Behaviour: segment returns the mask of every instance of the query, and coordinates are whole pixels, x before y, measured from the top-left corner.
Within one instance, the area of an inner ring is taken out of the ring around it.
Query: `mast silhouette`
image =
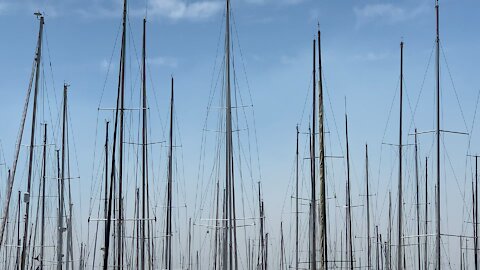
[[[419,188],[419,178],[418,157],[418,147],[417,134],[417,130],[415,127],[415,133],[414,137],[415,141],[415,168],[416,190],[416,204],[417,226],[417,257],[418,269],[421,269],[421,257],[420,228],[420,209]]]
[[[428,219],[428,157],[425,157],[425,213],[424,232],[425,236],[424,255],[424,269],[428,269]]]
[[[147,122],[147,106],[146,69],[146,17],[143,20],[143,30],[142,63],[142,206],[141,227],[140,225],[141,241],[140,249],[141,257],[141,269],[145,268],[145,261],[146,229],[147,231],[148,246],[150,247],[150,232],[149,210],[148,181],[149,181],[148,174],[148,135],[147,131],[148,127]],[[149,259],[147,263],[150,269],[151,264]],[[150,249],[149,247],[148,252],[150,258]]]
[[[40,26],[38,38],[38,43],[36,55],[36,69],[34,93],[32,115],[31,132],[30,137],[28,166],[27,187],[25,214],[24,229],[21,251],[21,260],[20,266],[21,270],[24,270],[26,266],[26,260],[27,246],[29,217],[30,199],[31,188],[33,169],[33,159],[35,143],[35,138],[36,116],[37,111],[38,87],[40,73],[41,63],[42,39],[43,33],[44,17],[40,15]],[[6,222],[8,216],[5,216],[3,222]],[[12,172],[12,178],[15,173],[15,168]],[[3,225],[2,230],[2,238],[3,236],[3,230],[5,225]],[[20,141],[18,144],[22,143]],[[13,183],[13,178],[11,182]]]
[[[367,212],[367,269],[371,269],[371,254],[370,223],[370,206],[369,199],[370,195],[369,190],[369,180],[368,159],[368,146],[366,143],[365,148],[365,167],[366,187],[366,200],[367,208],[366,206]]]
[[[65,157],[66,152],[67,130],[67,119],[67,97],[68,85],[64,83],[63,96],[63,110],[62,131],[62,135],[61,150],[62,154],[61,161],[60,177],[59,181],[60,185],[59,196],[58,224],[57,255],[57,269],[62,269],[63,265],[63,232],[65,231],[64,222],[64,216],[65,208],[64,210],[65,182],[66,178],[65,173],[65,164],[66,166]]]
[[[125,76],[126,32],[127,1],[128,0],[124,0],[124,5],[122,27],[122,50],[120,62],[120,78],[119,82],[120,98],[120,103],[119,116],[120,120],[119,149],[119,160],[118,183],[118,210],[117,233],[117,265],[121,270],[123,267],[123,200],[123,157],[124,127],[124,106],[125,84]]]
[[[112,209],[114,202],[113,203],[115,197],[113,188],[115,183],[116,169],[116,157],[117,137],[118,129],[120,129],[119,142],[118,141],[119,149],[118,157],[119,159],[118,180],[119,192],[119,205],[117,225],[117,257],[117,267],[121,268],[123,260],[122,249],[122,236],[121,238],[122,230],[122,196],[123,158],[123,125],[124,103],[124,82],[125,56],[126,34],[127,0],[124,0],[122,24],[122,42],[120,59],[119,76],[118,84],[117,101],[115,113],[115,117],[113,137],[113,142],[111,166],[111,180],[109,192],[105,239],[103,270],[108,270],[108,263],[110,240],[110,232],[112,220]]]
[[[44,262],[44,258],[45,236],[45,206],[46,174],[46,169],[47,157],[46,153],[47,149],[46,150],[47,144],[47,125],[48,124],[44,123],[44,134],[43,147],[42,170],[42,189],[41,193],[42,207],[41,213],[42,217],[41,222],[41,230],[40,251],[39,260],[40,264],[39,269],[43,269]]]
[[[318,114],[319,118],[319,164],[320,192],[320,205],[319,209],[320,221],[320,239],[321,269],[324,270],[328,268],[327,227],[326,187],[325,163],[324,118],[323,91],[322,72],[321,42],[321,33],[319,29],[317,33],[318,39],[318,67],[319,71],[318,86],[319,92],[318,96],[319,100],[319,110]]]
[[[400,44],[400,55],[401,53],[400,62],[400,90],[399,125],[399,142],[398,146],[399,156],[398,186],[398,220],[397,229],[398,227],[397,241],[398,245],[397,250],[397,269],[399,270],[403,269],[402,261],[403,255],[403,247],[402,234],[403,230],[402,226],[403,218],[402,214],[403,204],[403,194],[402,171],[402,135],[403,101],[403,40]]]
[[[351,213],[351,209],[350,186],[350,168],[349,151],[348,128],[348,117],[345,112],[345,124],[346,146],[346,160],[347,164],[346,199],[346,221],[347,243],[347,261],[349,261],[350,269],[351,270],[355,269],[354,268],[352,234]]]
[[[223,247],[222,252],[223,262],[222,269],[238,269],[237,249],[236,228],[235,198],[234,187],[234,174],[233,151],[232,119],[231,78],[231,63],[230,26],[230,21],[231,11],[230,0],[226,0],[225,50],[225,111],[226,115],[225,120],[226,135],[225,148],[225,185],[226,189],[224,205],[225,203],[225,215],[226,219],[224,228],[225,232],[223,236]]]
[[[35,63],[32,69],[32,71],[23,110],[19,132],[17,136],[15,151],[12,168],[8,176],[8,184],[7,188],[6,201],[3,207],[3,214],[2,221],[0,229],[0,248],[2,247],[3,239],[8,219],[11,197],[13,189],[14,182],[20,151],[21,144],[23,136],[25,125],[32,86],[34,75],[35,73],[34,92],[34,109],[32,113],[32,120],[35,120],[36,116],[36,104],[38,89],[38,85],[41,63],[42,40],[43,32],[44,18],[42,14],[38,12],[33,14],[38,17],[40,22],[39,27],[39,31],[36,49],[35,54]],[[32,121],[32,132],[35,128],[34,125],[35,121]]]
[[[174,80],[172,76],[171,81],[171,90],[170,113],[170,121],[169,144],[167,182],[167,205],[166,224],[165,251],[164,265],[164,269],[168,270],[172,270],[172,250],[171,252],[172,242],[171,240],[172,236],[172,193],[173,177],[172,179],[173,171],[173,120],[174,84]]]
[[[296,222],[295,229],[295,270],[298,270],[299,266],[299,215],[298,217],[299,211],[299,128],[297,124],[296,129],[296,182],[295,209],[296,207],[295,216],[295,224]]]
[[[436,6],[435,4],[436,14],[436,99],[437,97],[436,104],[436,149],[437,153],[436,168],[437,175],[436,176],[436,202],[437,200],[436,209],[436,269],[441,270],[441,241],[440,237],[441,231],[441,222],[440,217],[441,201],[440,190],[441,192],[440,179],[440,126],[440,45],[439,22],[439,4],[438,0],[436,0]]]
[[[312,127],[310,140],[311,140],[310,156],[311,176],[311,204],[310,215],[311,221],[310,234],[310,270],[316,270],[316,241],[317,243],[316,234],[316,213],[317,209],[316,204],[316,172],[315,163],[316,154],[315,144],[316,122],[316,83],[316,42],[314,38],[313,43],[313,69],[312,74],[313,78],[312,101]]]

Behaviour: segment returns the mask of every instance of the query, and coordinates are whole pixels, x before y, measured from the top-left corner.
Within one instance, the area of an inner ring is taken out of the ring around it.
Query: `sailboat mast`
[[[312,113],[312,128],[310,140],[311,140],[310,156],[311,174],[311,210],[310,208],[311,216],[311,231],[310,246],[311,244],[310,253],[310,270],[316,270],[316,208],[316,188],[315,165],[316,151],[315,147],[316,119],[316,55],[316,42],[314,38],[313,43],[313,69],[312,74],[313,78]]]
[[[416,189],[416,203],[417,225],[417,255],[418,269],[421,269],[421,254],[420,233],[420,210],[419,189],[419,178],[418,157],[418,147],[417,134],[417,130],[415,127],[415,136],[414,134],[415,140],[415,167]]]
[[[387,269],[390,270],[391,270],[392,266],[392,258],[391,254],[392,244],[392,210],[391,195],[391,191],[389,191],[389,203],[388,222],[388,264]]]
[[[328,268],[328,256],[327,225],[326,190],[325,160],[325,155],[324,116],[323,93],[322,70],[321,43],[321,35],[320,30],[317,31],[318,41],[318,60],[319,74],[318,83],[319,95],[318,93],[319,101],[319,144],[319,160],[320,168],[319,166],[320,189],[320,246],[322,259],[321,262],[321,269],[324,270]]]
[[[475,265],[475,269],[478,269],[478,155],[476,155],[475,158],[475,183],[474,192],[475,196],[473,200],[474,206],[473,204],[474,218],[473,222],[474,230],[474,251]]]
[[[280,270],[285,270],[284,259],[284,253],[285,251],[284,246],[283,229],[283,222],[281,222],[280,231],[281,235],[280,256]]]
[[[47,134],[47,125],[48,124],[44,123],[44,131],[43,150],[42,171],[42,189],[41,193],[42,207],[41,213],[42,217],[41,222],[41,230],[40,251],[39,259],[40,261],[40,269],[43,270],[44,258],[45,236],[45,206],[46,174],[46,166],[47,158],[46,160]]]
[[[366,143],[365,148],[365,161],[366,191],[366,201],[367,207],[366,205],[367,213],[367,269],[371,269],[371,249],[370,228],[370,208],[369,199],[370,195],[369,190],[369,180],[368,159],[368,146]]]
[[[21,245],[20,228],[21,220],[20,222],[21,210],[21,191],[18,191],[18,195],[17,212],[17,244],[16,257],[15,268],[18,269],[20,265]]]
[[[40,18],[40,26],[38,39],[38,43],[36,55],[36,71],[35,80],[34,97],[32,113],[32,121],[30,142],[29,153],[28,178],[27,183],[27,192],[26,196],[28,196],[26,201],[24,229],[22,250],[21,255],[21,270],[25,269],[26,264],[25,260],[26,260],[28,232],[30,199],[32,177],[33,171],[33,159],[35,143],[35,135],[36,119],[37,107],[38,87],[40,72],[41,62],[42,42],[44,19],[43,15]]]
[[[105,181],[104,200],[104,218],[107,219],[108,201],[108,145],[109,123],[111,122],[107,121],[106,120],[105,127],[105,143],[104,147],[105,155]]]
[[[346,215],[347,235],[348,235],[347,239],[348,243],[347,246],[347,260],[349,261],[350,269],[351,270],[355,269],[354,268],[353,251],[352,236],[351,213],[351,209],[350,186],[350,167],[349,152],[348,129],[348,118],[346,113],[345,115],[345,121],[346,143],[346,152],[347,172],[346,195]]]
[[[66,131],[65,132],[66,136],[65,140],[66,144],[65,155],[66,171],[65,178],[68,182],[68,211],[69,215],[67,219],[67,245],[66,270],[72,269],[74,268],[73,249],[73,245],[72,240],[73,242],[72,226],[73,208],[71,190],[71,186],[70,163],[69,147],[68,130],[69,126],[68,119],[68,112],[67,93],[65,93],[65,127]]]
[[[261,197],[261,190],[260,181],[258,184],[258,200],[259,204],[260,220],[260,237],[259,235],[260,243],[260,257],[259,255],[260,261],[260,270],[265,270],[264,267],[265,263],[264,258],[265,253],[264,248],[265,248],[264,243],[264,222],[263,203]]]
[[[436,140],[437,160],[436,169],[437,173],[436,194],[436,202],[437,200],[436,209],[436,269],[441,270],[441,249],[440,236],[441,230],[440,209],[441,199],[440,192],[441,188],[440,183],[440,46],[439,23],[439,5],[438,0],[436,0],[436,6],[435,4],[436,14],[436,98],[437,96],[436,105]]]
[[[376,269],[380,269],[380,262],[381,254],[379,246],[380,246],[380,243],[378,230],[378,226],[375,227],[376,231],[376,250],[377,254],[376,259],[376,267],[377,265]]]
[[[57,269],[62,269],[63,259],[63,242],[64,222],[63,218],[65,210],[64,209],[64,199],[65,193],[64,195],[65,190],[64,186],[65,182],[65,169],[66,161],[65,163],[66,141],[66,129],[67,97],[68,85],[64,83],[63,100],[63,109],[62,132],[62,141],[61,150],[62,154],[61,161],[61,169],[60,173],[61,175],[59,180],[60,184],[59,197],[59,205],[58,228],[59,232],[57,242]]]
[[[399,142],[398,146],[399,156],[399,161],[398,184],[398,224],[397,241],[398,245],[397,250],[397,270],[403,269],[402,261],[403,255],[403,244],[402,239],[403,225],[402,221],[403,217],[402,215],[403,203],[403,199],[402,168],[402,135],[403,99],[403,41],[400,44],[400,55],[401,53],[400,62],[400,95],[399,132]]]
[[[295,229],[295,270],[298,270],[299,264],[299,216],[298,218],[299,212],[299,128],[297,124],[296,129],[296,182],[295,209],[295,218],[296,222]]]
[[[170,120],[169,143],[168,164],[168,168],[167,199],[166,231],[165,244],[165,260],[164,269],[170,270],[172,266],[171,259],[171,254],[172,222],[172,193],[173,157],[173,113],[174,91],[174,80],[172,76],[171,81],[171,89]]]
[[[428,269],[428,219],[428,157],[426,157],[425,160],[425,212],[424,231],[425,236],[424,255],[424,269]]]
[[[141,236],[141,244],[140,248],[141,254],[141,269],[144,269],[145,265],[145,241],[146,203],[146,194],[147,186],[146,182],[148,181],[147,177],[147,150],[148,150],[147,146],[148,142],[147,137],[147,108],[146,85],[146,17],[143,20],[143,35],[142,58],[142,122],[142,185],[142,217],[140,230]]]
[[[217,270],[218,261],[217,256],[218,251],[219,249],[218,244],[219,226],[220,228],[219,217],[219,204],[220,200],[219,193],[220,188],[219,187],[220,184],[218,180],[217,182],[216,189],[216,206],[215,225],[214,246],[214,256],[213,260],[214,264],[214,269],[212,270]],[[191,270],[192,265],[191,262],[191,248],[189,245],[189,251],[188,270]]]
[[[231,71],[230,52],[231,48],[230,41],[230,0],[226,0],[226,13],[225,46],[225,88],[226,92],[225,96],[226,114],[225,120],[226,136],[226,161],[226,168],[225,166],[226,173],[225,177],[226,185],[226,199],[225,201],[227,214],[226,231],[224,238],[224,269],[234,269],[238,268],[237,256],[236,233],[235,210],[234,183],[233,154],[232,116],[231,95]]]
[[[112,220],[112,210],[115,198],[113,187],[115,183],[116,169],[115,165],[116,161],[115,157],[116,153],[117,140],[118,118],[120,118],[120,129],[119,150],[119,168],[118,172],[119,186],[119,191],[121,191],[121,181],[123,176],[123,119],[124,103],[123,99],[124,93],[124,67],[126,30],[127,0],[124,0],[122,27],[123,28],[122,35],[122,44],[120,60],[120,65],[118,87],[114,127],[113,138],[113,144],[110,177],[111,181],[109,189],[108,204],[106,227],[104,245],[104,253],[103,270],[108,270],[108,263],[110,240],[110,232]],[[121,252],[121,237],[119,237],[121,233],[120,226],[121,228],[121,208],[119,207],[119,216],[117,225],[118,239],[118,244],[117,251],[118,249],[117,266],[121,266],[122,257]],[[119,194],[119,206],[121,205],[121,192]]]
[[[120,78],[119,82],[120,98],[120,105],[119,116],[120,120],[119,149],[119,160],[118,183],[118,208],[117,237],[117,265],[121,270],[123,267],[123,199],[123,157],[124,127],[124,106],[125,84],[125,74],[126,34],[127,0],[124,0],[124,4],[122,26],[122,49],[120,63]]]

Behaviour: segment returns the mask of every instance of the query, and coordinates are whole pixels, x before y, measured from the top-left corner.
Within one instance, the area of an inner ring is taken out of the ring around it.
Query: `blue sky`
[[[420,131],[433,129],[434,57],[429,61],[435,39],[434,1],[414,0],[393,1],[369,0],[233,0],[232,5],[255,110],[260,162],[267,205],[282,205],[290,179],[295,142],[295,125],[300,122],[305,109],[302,128],[307,129],[305,120],[309,113],[304,104],[311,87],[311,41],[316,34],[318,21],[321,25],[324,75],[329,95],[327,110],[332,148],[328,151],[336,155],[344,150],[343,129],[344,96],[348,105],[354,184],[358,191],[354,198],[358,200],[363,188],[363,151],[365,141],[371,145],[372,169],[379,181],[379,193],[389,189],[389,170],[395,170],[395,153],[381,142],[395,143],[397,139],[397,96],[388,122],[388,113],[398,87],[399,67],[399,42],[405,41],[405,86],[409,101],[405,102],[405,138],[416,125]],[[97,110],[105,80],[109,77],[102,106],[112,107],[114,103],[114,85],[117,66],[118,40],[114,51],[115,39],[121,20],[121,0],[92,0],[10,1],[0,0],[0,87],[1,95],[0,118],[3,126],[0,137],[7,164],[11,163],[16,135],[36,41],[38,23],[32,13],[37,10],[45,12],[48,49],[43,56],[52,63],[54,85],[47,66],[47,87],[60,98],[63,80],[71,84],[70,98],[80,174],[87,182],[90,177],[93,138],[95,134]],[[157,93],[163,123],[166,118],[170,75],[176,78],[176,108],[185,164],[196,164],[185,168],[185,177],[189,182],[196,174],[202,125],[207,103],[224,7],[224,1],[146,0],[129,2],[129,21],[136,50],[140,54],[141,21],[147,9],[148,27],[148,60],[154,89]],[[449,129],[468,131],[473,139],[480,133],[477,127],[471,130],[479,84],[478,70],[480,39],[478,33],[480,2],[444,0],[441,4],[441,30],[443,51],[448,62],[442,60],[443,124]],[[453,180],[447,182],[447,190],[453,190],[451,208],[445,210],[452,218],[467,219],[455,208],[463,208],[461,189],[466,178],[472,172],[469,164],[465,170],[466,138],[448,137],[445,141],[451,154],[454,170],[446,170],[445,175],[457,174],[460,180],[460,186]],[[270,226],[277,228],[281,210],[272,206]],[[436,157],[429,149],[431,137],[425,135],[422,156]],[[411,125],[412,111],[417,101],[425,77],[425,81],[415,117],[415,125]],[[384,197],[376,197],[376,210],[385,214]],[[471,152],[480,152],[480,144],[472,140]],[[452,223],[451,229],[458,233],[463,225]],[[106,76],[113,50],[111,73]],[[343,183],[333,183],[339,191]],[[337,174],[342,175],[342,167],[338,167]],[[396,172],[391,183],[395,187]],[[453,89],[450,74],[453,80],[457,95]],[[340,136],[342,145],[338,143],[337,132]],[[413,183],[409,178],[407,186]]]

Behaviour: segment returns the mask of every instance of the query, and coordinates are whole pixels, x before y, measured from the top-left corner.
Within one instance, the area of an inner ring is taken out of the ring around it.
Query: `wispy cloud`
[[[170,57],[166,57],[158,56],[160,57],[155,57],[147,59],[147,62],[151,65],[165,66],[166,67],[174,68],[178,67],[178,61],[176,58]]]
[[[361,7],[354,7],[354,11],[357,21],[357,26],[365,25],[366,24],[375,22],[376,23],[381,22],[386,23],[393,24],[406,21],[411,20],[423,14],[428,11],[428,8],[423,1],[419,1],[423,3],[414,7],[404,7],[397,5],[388,3],[374,4],[368,4]]]
[[[209,18],[221,11],[223,7],[223,2],[217,0],[195,1],[194,2],[183,0],[150,0],[149,5],[148,14],[153,16],[157,16],[166,17],[170,19],[177,20],[185,19],[192,20],[200,20]]]
[[[55,17],[60,16],[78,16],[85,19],[105,19],[121,17],[123,6],[123,0],[71,0],[67,1],[61,0],[20,0],[9,2],[4,0],[0,0],[0,14],[8,12],[31,12],[39,10],[46,13],[47,16]],[[149,17],[166,18],[172,20],[200,20],[209,18],[215,15],[223,9],[223,1],[219,0],[148,0],[146,7],[144,1],[133,2],[129,3],[129,15],[135,17],[143,17],[147,10]]]
[[[115,63],[111,62],[106,59],[102,59],[99,64],[101,71],[106,72],[110,71],[116,68],[116,67]]]
[[[255,4],[260,5],[270,3],[284,5],[296,5],[304,2],[308,0],[243,0],[247,3],[251,4]]]
[[[58,4],[49,2],[50,3],[45,3],[45,1],[41,2],[32,0],[12,1],[0,0],[0,15],[7,14],[12,15],[12,14],[27,12],[31,14],[38,11],[42,12],[45,16],[52,17],[56,17],[59,15],[58,8],[57,9]],[[51,1],[54,2],[56,1]]]
[[[7,3],[1,2],[0,3],[0,15],[4,13],[8,10],[9,6]]]
[[[371,62],[376,61],[380,61],[391,57],[392,55],[391,53],[385,52],[368,52],[364,54],[355,55],[355,59],[362,61],[367,61]]]

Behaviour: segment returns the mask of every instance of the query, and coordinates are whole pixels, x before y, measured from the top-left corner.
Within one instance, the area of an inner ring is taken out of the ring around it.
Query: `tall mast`
[[[370,208],[369,199],[370,195],[369,190],[369,180],[368,159],[368,146],[366,143],[365,148],[365,163],[366,189],[367,219],[367,269],[371,269],[371,248],[370,229]]]
[[[349,261],[350,269],[351,270],[355,269],[354,268],[353,252],[351,218],[351,210],[350,187],[350,167],[349,152],[348,129],[348,118],[346,113],[345,116],[345,120],[346,142],[346,150],[347,172],[346,195],[346,214],[347,236],[348,234],[347,241],[348,241],[347,248],[347,261]]]
[[[18,196],[17,215],[17,247],[15,268],[18,269],[20,265],[21,240],[20,235],[20,226],[21,220],[20,222],[21,210],[21,191],[18,191]]]
[[[321,265],[321,269],[324,270],[328,268],[327,228],[326,194],[326,186],[325,163],[324,120],[323,92],[322,73],[321,41],[321,34],[319,29],[317,33],[318,37],[318,60],[319,74],[318,83],[319,95],[318,93],[319,101],[319,161],[320,165],[319,169],[320,187],[320,237]]]
[[[144,269],[145,265],[145,236],[146,206],[147,202],[145,197],[147,189],[148,174],[147,165],[147,146],[148,142],[147,137],[147,107],[146,84],[146,17],[143,20],[143,37],[142,60],[142,70],[143,74],[142,79],[142,125],[143,126],[142,131],[142,211],[142,217],[140,231],[141,229],[141,269]]]
[[[258,197],[260,217],[260,238],[259,236],[260,242],[260,255],[259,257],[261,261],[260,265],[260,270],[265,270],[264,268],[265,264],[264,257],[265,253],[264,248],[264,222],[263,203],[261,197],[261,190],[260,181],[258,184]]]
[[[59,230],[57,242],[57,269],[62,269],[63,259],[63,241],[64,223],[63,218],[65,210],[64,209],[64,198],[65,170],[65,165],[66,139],[67,135],[66,134],[67,95],[68,85],[64,83],[63,100],[63,110],[62,131],[62,135],[61,152],[62,152],[60,176],[59,183],[60,181],[59,200],[58,223],[58,230]]]
[[[415,168],[416,188],[416,198],[417,230],[417,255],[418,269],[421,269],[421,256],[420,231],[420,210],[419,189],[419,178],[418,157],[418,148],[417,133],[417,129],[415,127]]]
[[[40,253],[39,257],[40,263],[39,269],[43,270],[44,258],[45,236],[45,206],[46,174],[46,166],[47,158],[46,160],[47,134],[47,125],[45,122],[44,127],[44,131],[43,150],[42,171],[42,187],[41,196],[42,204],[42,208],[41,213],[42,211],[41,230],[41,234]]]
[[[191,245],[192,239],[191,230],[191,218],[189,218],[188,233],[188,253],[187,266],[187,270],[190,270],[191,268]],[[215,230],[217,230],[216,227]],[[218,218],[217,216],[216,218]],[[216,248],[216,245],[215,246]]]
[[[69,216],[67,219],[67,245],[66,270],[74,267],[73,250],[73,246],[72,239],[73,241],[72,222],[72,216],[73,208],[71,190],[71,183],[70,166],[69,151],[68,126],[69,128],[68,119],[68,110],[67,93],[65,93],[65,110],[64,114],[65,120],[65,148],[64,161],[66,165],[66,171],[65,178],[68,182],[68,210]]]
[[[478,155],[475,155],[475,186],[473,190],[473,186],[472,188],[472,192],[474,190],[475,198],[474,196],[473,201],[474,205],[472,206],[474,214],[473,218],[474,234],[474,251],[475,269],[478,269]]]
[[[220,228],[219,219],[219,204],[220,200],[219,193],[220,188],[219,187],[220,184],[218,180],[217,182],[216,189],[216,208],[215,225],[214,246],[214,261],[213,259],[214,265],[214,269],[212,270],[217,270],[218,261],[217,257],[218,255],[217,254],[219,249],[218,244],[219,226]],[[189,247],[189,253],[188,270],[191,270],[192,265],[191,264],[191,247]]]
[[[108,167],[109,159],[108,147],[109,145],[108,141],[109,135],[109,121],[105,121],[105,143],[104,147],[105,157],[105,172],[104,170],[105,175],[104,200],[104,217],[106,221],[104,231],[107,232],[108,216],[108,198],[109,192],[108,194],[109,187],[108,183],[109,177],[109,165]],[[95,260],[96,254],[95,252],[93,255],[93,264],[95,264]],[[104,252],[109,252],[106,250],[104,250]]]
[[[119,79],[118,84],[117,100],[113,136],[113,144],[111,166],[111,171],[110,175],[111,181],[109,189],[108,206],[105,237],[105,239],[103,270],[108,270],[108,263],[110,240],[110,232],[112,220],[112,209],[114,202],[113,203],[115,197],[113,188],[115,183],[116,169],[116,161],[115,157],[116,153],[118,125],[118,120],[120,117],[120,136],[118,146],[119,144],[119,168],[118,172],[119,198],[119,214],[117,226],[117,231],[119,234],[117,237],[118,241],[117,246],[118,253],[117,262],[117,266],[121,268],[122,254],[121,245],[122,241],[120,236],[121,232],[122,209],[120,208],[121,203],[122,185],[121,183],[123,175],[123,132],[124,92],[124,73],[125,61],[126,27],[127,5],[127,0],[124,0],[122,27],[123,28],[122,35],[122,45],[120,59]]]
[[[475,261],[475,269],[478,269],[478,251],[477,253],[478,245],[478,232],[477,228],[478,224],[478,157],[476,154],[475,159],[475,185],[474,187],[472,182],[472,184],[473,212],[473,246],[473,250]]]
[[[295,231],[295,270],[298,270],[299,264],[299,220],[298,216],[299,212],[299,128],[297,124],[296,131],[296,189],[295,202],[296,206],[295,215],[296,222]]]
[[[21,261],[21,270],[25,269],[26,260],[28,232],[30,199],[32,177],[33,171],[33,159],[35,143],[35,135],[36,119],[37,107],[38,87],[40,72],[41,63],[42,41],[44,18],[43,16],[40,16],[40,26],[38,39],[38,43],[36,55],[36,73],[35,78],[34,99],[32,113],[32,121],[30,142],[29,149],[29,156],[27,188],[27,192],[26,196],[28,196],[26,203],[25,214],[24,231],[22,244]],[[4,222],[7,218],[5,215]],[[13,170],[12,174],[16,173]],[[22,142],[18,142],[19,144]]]
[[[21,123],[19,132],[17,136],[17,140],[13,162],[12,168],[9,172],[6,198],[6,202],[4,203],[2,221],[0,229],[0,249],[3,242],[3,238],[8,220],[8,215],[10,207],[11,196],[12,194],[15,176],[20,150],[25,125],[25,121],[27,116],[28,106],[30,98],[34,73],[36,74],[35,85],[35,96],[34,100],[36,100],[36,96],[38,85],[38,80],[41,57],[41,48],[43,28],[44,20],[42,14],[37,12],[33,15],[40,16],[40,26],[37,44],[36,49],[35,62],[34,67],[31,74],[29,86],[27,91],[27,95],[24,104],[24,109],[22,115]]]
[[[170,119],[169,146],[168,161],[168,172],[167,195],[167,206],[166,225],[165,250],[164,269],[171,270],[172,265],[171,258],[172,260],[171,249],[172,227],[172,188],[173,162],[173,113],[174,91],[174,80],[172,76],[171,80],[171,84]]]
[[[381,254],[379,246],[380,246],[380,243],[378,230],[378,226],[375,227],[376,231],[376,249],[377,253],[376,260],[376,264],[377,268],[375,269],[380,269],[380,262]]]
[[[280,258],[280,270],[285,270],[285,266],[284,261],[285,257],[284,254],[285,250],[284,246],[283,229],[283,222],[281,222],[280,231],[281,235]]]
[[[439,23],[439,5],[438,0],[436,0],[436,6],[435,4],[436,14],[436,98],[437,96],[436,105],[436,140],[437,160],[436,169],[437,173],[436,194],[436,199],[437,203],[436,206],[436,269],[441,270],[441,249],[440,236],[441,230],[440,226],[441,222],[440,218],[440,205],[441,201],[440,192],[441,188],[440,183],[440,46]]]
[[[392,266],[392,258],[391,254],[392,244],[392,212],[391,195],[391,191],[389,191],[389,204],[388,223],[388,264],[387,269],[390,270],[391,270]]]
[[[106,120],[105,127],[105,143],[104,147],[105,155],[105,181],[104,200],[104,218],[107,219],[108,201],[108,155],[108,151],[109,123],[111,122],[107,121]]]
[[[268,270],[268,239],[269,235],[270,234],[266,233],[265,238],[265,251],[264,268],[266,270]],[[263,207],[263,201],[262,203],[262,209]]]
[[[399,111],[400,109],[399,120],[399,145],[398,143],[399,158],[398,186],[398,224],[397,241],[398,245],[397,250],[397,270],[403,269],[402,261],[403,255],[402,256],[403,251],[402,232],[403,232],[402,227],[403,226],[402,221],[403,198],[402,195],[403,191],[402,176],[402,119],[403,115],[402,111],[403,107],[403,40],[400,44],[400,50],[401,48],[400,57],[400,106]]]
[[[424,255],[424,269],[428,269],[428,219],[428,157],[426,157],[425,160],[425,212],[424,231],[425,236]]]
[[[122,37],[122,50],[120,62],[120,78],[119,82],[120,98],[120,108],[119,112],[120,118],[119,150],[119,160],[118,183],[118,206],[117,238],[117,265],[121,270],[123,267],[123,200],[123,156],[124,128],[124,109],[125,79],[125,74],[126,32],[127,1],[128,0],[124,0],[123,19],[122,26],[123,30]]]
[[[477,233],[475,223],[475,219],[476,213],[475,206],[476,202],[475,197],[475,183],[473,179],[472,180],[471,185],[472,191],[471,189],[472,198],[471,196],[472,202],[472,221],[473,233],[474,249],[473,247],[474,255],[474,261],[475,269],[477,269],[477,258],[476,254],[477,244],[476,237]]]
[[[225,96],[226,114],[225,120],[226,134],[226,161],[225,159],[226,166],[225,168],[226,172],[225,176],[226,196],[225,205],[226,203],[226,222],[224,238],[223,256],[224,260],[223,269],[238,269],[236,234],[235,208],[234,185],[233,151],[232,120],[231,91],[230,50],[231,50],[230,39],[230,0],[226,0],[226,14],[225,47],[225,88],[226,92]]]
[[[312,112],[312,128],[310,140],[311,140],[310,156],[311,174],[311,220],[311,230],[310,243],[311,247],[310,252],[310,270],[316,270],[316,211],[316,193],[315,160],[316,157],[315,150],[316,116],[316,55],[316,42],[314,38],[313,43],[313,69],[312,73],[313,79]]]

